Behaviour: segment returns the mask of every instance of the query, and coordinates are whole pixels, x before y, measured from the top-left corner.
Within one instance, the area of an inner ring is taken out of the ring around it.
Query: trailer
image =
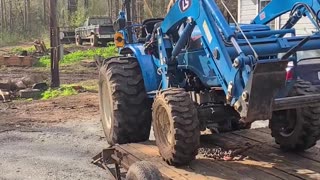
[[[125,179],[126,173],[135,164],[142,162],[149,162],[152,166],[157,167],[155,171],[159,171],[163,179],[185,180],[220,179],[288,179],[292,180],[311,179],[320,180],[320,146],[318,141],[318,145],[304,152],[294,153],[282,152],[277,144],[276,146],[273,139],[270,135],[270,130],[265,127],[260,129],[254,129],[237,131],[223,134],[213,134],[209,133],[201,135],[201,146],[195,160],[187,166],[176,167],[168,165],[162,158],[154,141],[150,140],[148,142],[117,145],[106,149],[93,158],[93,163],[103,168],[113,175],[116,180]]]

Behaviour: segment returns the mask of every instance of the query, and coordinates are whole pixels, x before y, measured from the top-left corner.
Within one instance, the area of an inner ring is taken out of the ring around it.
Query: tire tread
[[[101,68],[100,73],[103,78],[108,82],[112,92],[111,94],[113,102],[114,122],[113,132],[112,137],[107,138],[109,144],[119,144],[132,143],[144,141],[149,139],[151,124],[151,104],[148,98],[144,87],[144,83],[139,65],[134,57],[113,57],[115,58],[108,59]]]

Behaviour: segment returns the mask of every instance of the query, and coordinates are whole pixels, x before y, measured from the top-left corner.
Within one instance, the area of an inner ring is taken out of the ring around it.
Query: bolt
[[[193,22],[193,18],[192,17],[188,17],[187,19],[187,23],[192,23]]]
[[[160,75],[162,75],[163,72],[161,68],[158,68],[157,70],[157,74]]]
[[[240,64],[240,60],[237,58],[236,58],[233,63],[233,67],[238,68]]]
[[[247,102],[249,97],[249,95],[247,91],[244,91],[242,94],[242,99]]]

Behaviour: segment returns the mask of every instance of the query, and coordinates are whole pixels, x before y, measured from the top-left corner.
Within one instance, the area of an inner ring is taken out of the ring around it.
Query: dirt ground
[[[72,96],[43,101],[39,100],[32,101],[18,100],[8,103],[0,103],[0,179],[8,180],[33,179],[31,180],[44,179],[109,179],[107,174],[101,169],[91,164],[91,158],[98,153],[104,148],[109,147],[104,137],[100,123],[99,116],[98,97],[97,93],[91,93],[87,92]],[[78,68],[71,69],[66,68],[61,75],[61,79],[62,83],[75,83],[98,78],[96,68],[82,70]],[[43,70],[28,68],[0,68],[0,78],[19,78],[31,74],[43,74],[48,75],[49,73]]]
[[[46,101],[42,101],[5,104],[1,104],[0,137],[0,179],[63,179],[106,179],[108,176],[100,169],[90,163],[92,157],[108,145],[105,139],[99,122],[97,94],[88,93]]]
[[[99,118],[98,94],[86,92],[77,95],[49,100],[36,100],[32,101],[18,100],[8,103],[4,103],[0,102],[0,180],[19,180],[30,179],[34,180],[51,179],[110,179],[107,173],[101,169],[91,164],[91,158],[102,150],[108,146],[103,133]],[[61,68],[61,84],[77,83],[90,80],[96,80],[98,76],[97,68],[82,67],[81,65],[75,65]],[[50,76],[49,70],[45,68],[30,68],[0,67],[0,79],[18,79],[32,74]],[[0,48],[0,55],[9,52],[13,47]],[[31,43],[26,43],[19,47],[30,47]]]

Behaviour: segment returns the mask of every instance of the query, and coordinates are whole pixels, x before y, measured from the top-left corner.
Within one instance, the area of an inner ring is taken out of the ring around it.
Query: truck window
[[[112,23],[111,19],[107,18],[94,18],[89,20],[89,25],[108,25],[112,24]]]

